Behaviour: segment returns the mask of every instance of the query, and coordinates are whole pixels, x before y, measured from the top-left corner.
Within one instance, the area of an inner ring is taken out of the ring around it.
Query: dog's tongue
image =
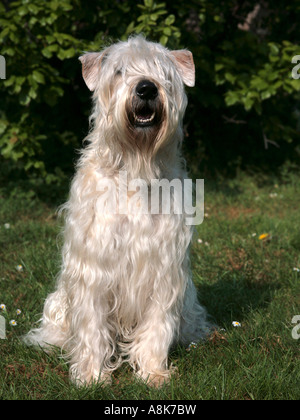
[[[138,111],[137,116],[138,118],[142,120],[146,120],[151,119],[153,112],[146,106],[147,107],[143,107],[142,109]]]

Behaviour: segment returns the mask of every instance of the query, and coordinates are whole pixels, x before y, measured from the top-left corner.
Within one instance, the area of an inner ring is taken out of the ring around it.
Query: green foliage
[[[262,111],[261,103],[265,100],[277,94],[282,90],[288,93],[292,93],[295,91],[300,91],[300,85],[297,80],[292,79],[290,66],[291,58],[296,55],[300,48],[287,41],[283,41],[282,45],[270,42],[268,45],[269,51],[268,60],[261,66],[257,68],[256,74],[250,66],[247,70],[244,64],[232,59],[220,58],[219,62],[215,64],[216,79],[216,85],[221,85],[227,82],[232,87],[225,93],[225,103],[229,106],[239,103],[248,111],[253,107],[260,115]],[[229,51],[229,55],[232,56]]]
[[[142,33],[151,39],[157,39],[163,45],[175,43],[180,39],[181,34],[178,28],[173,25],[176,19],[174,14],[168,14],[166,7],[166,3],[161,3],[157,4],[152,0],[144,0],[144,5],[137,5],[141,12],[141,15],[137,19],[137,26],[134,21],[127,27],[127,34],[136,33]],[[163,18],[166,14],[167,18]]]
[[[240,51],[237,55],[233,50],[237,47],[232,43],[223,43],[223,54],[216,60],[215,67],[215,82],[217,86],[226,85],[226,90],[224,94],[225,104],[229,107],[240,104],[247,112],[253,110],[255,114],[256,119],[261,122],[262,131],[262,135],[272,138],[272,143],[280,145],[281,141],[291,142],[300,136],[297,131],[297,126],[285,125],[281,119],[276,116],[276,109],[271,114],[266,114],[266,107],[272,103],[277,107],[278,102],[284,101],[288,109],[287,103],[293,94],[295,99],[300,97],[297,93],[300,91],[300,84],[298,80],[294,80],[291,75],[291,58],[299,52],[299,46],[285,40],[281,43],[275,42],[268,42],[262,45],[257,45],[257,40],[251,35],[246,35],[244,40],[248,45],[249,58],[246,63],[240,60]]]
[[[287,146],[299,143],[299,118],[300,80],[291,79],[292,57],[300,53],[299,40],[296,29],[300,16],[300,5],[294,0],[287,5],[283,0],[257,10],[248,2],[230,1],[222,4],[217,0],[190,0],[186,3],[176,0],[157,3],[153,0],[136,1],[130,0],[60,0],[18,0],[11,2],[0,0],[0,54],[7,58],[6,80],[0,80],[1,107],[0,112],[0,180],[13,173],[17,176],[43,177],[48,183],[59,181],[72,162],[73,150],[79,146],[87,130],[87,121],[90,105],[89,94],[82,81],[78,57],[84,51],[97,50],[118,39],[125,39],[133,33],[140,33],[173,49],[187,47],[193,52],[197,71],[197,85],[189,92],[190,100],[189,111],[185,120],[188,127],[189,139],[186,150],[193,160],[195,170],[255,163],[267,161],[277,165],[292,154],[299,157],[300,150]]]
[[[53,178],[46,169],[43,153],[43,143],[49,140],[51,133],[45,123],[45,113],[51,112],[51,107],[56,106],[64,95],[64,85],[70,82],[60,74],[60,67],[58,61],[63,61],[76,56],[83,46],[72,34],[72,22],[68,22],[67,12],[72,11],[76,2],[70,0],[45,2],[41,0],[33,1],[17,1],[11,4],[9,8],[0,3],[1,12],[0,29],[1,54],[6,57],[8,79],[1,82],[0,88],[3,99],[0,115],[0,147],[2,158],[10,160],[27,172],[33,170],[38,171],[50,182]],[[54,55],[56,60],[50,61]]]
[[[210,169],[213,165],[220,170],[225,167],[230,170],[243,165],[275,169],[287,158],[299,160],[300,155],[299,142],[299,119],[300,81],[292,79],[292,57],[300,53],[299,39],[296,28],[300,13],[299,3],[292,1],[287,5],[282,1],[267,5],[254,5],[248,2],[231,1],[224,3],[214,0],[202,0],[192,3],[197,13],[190,13],[188,33],[183,30],[181,42],[191,47],[196,61],[197,77],[196,89],[192,92],[192,112],[188,114],[189,130],[193,143],[188,145],[197,156],[195,170],[199,169],[199,159],[203,160],[200,169]]]

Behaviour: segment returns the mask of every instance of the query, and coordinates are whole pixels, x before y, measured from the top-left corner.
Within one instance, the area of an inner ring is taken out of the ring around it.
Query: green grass
[[[40,351],[25,347],[19,339],[39,318],[45,297],[53,289],[60,262],[59,249],[61,242],[59,237],[60,223],[56,218],[54,208],[35,198],[19,193],[10,198],[0,195],[0,302],[6,305],[7,339],[0,341],[0,399],[131,399],[136,400],[159,399],[171,400],[182,399],[266,399],[300,399],[300,384],[299,341],[292,338],[292,317],[300,313],[300,274],[292,269],[300,266],[300,177],[286,172],[281,180],[269,177],[252,177],[241,174],[233,181],[220,180],[206,185],[205,203],[207,216],[199,229],[192,248],[193,273],[201,301],[222,330],[212,335],[208,341],[200,344],[189,352],[179,346],[171,353],[170,360],[178,369],[178,375],[171,379],[171,383],[158,390],[149,388],[135,380],[129,367],[124,365],[115,373],[111,387],[103,387],[99,385],[78,389],[69,382],[67,365],[56,355],[49,356]],[[234,328],[231,321],[240,321],[242,328]],[[18,325],[13,327],[8,324],[10,319],[16,319]],[[259,235],[268,233],[267,239],[259,241]],[[16,268],[20,263],[24,268],[20,273]],[[22,314],[17,316],[15,310],[21,308]],[[5,222],[10,224],[10,230],[4,227]]]

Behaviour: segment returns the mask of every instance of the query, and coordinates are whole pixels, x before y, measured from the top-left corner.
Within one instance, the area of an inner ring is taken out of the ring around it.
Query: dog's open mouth
[[[156,114],[154,110],[148,105],[144,105],[144,106],[134,112],[133,111],[134,122],[136,126],[143,127],[150,126],[154,124],[155,122],[155,118]]]

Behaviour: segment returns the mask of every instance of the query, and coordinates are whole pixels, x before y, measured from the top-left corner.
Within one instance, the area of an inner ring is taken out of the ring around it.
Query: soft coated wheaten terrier
[[[66,214],[62,266],[56,289],[46,300],[40,327],[31,331],[26,337],[27,343],[39,345],[49,350],[52,345],[61,347],[69,361],[71,378],[79,385],[96,381],[109,381],[110,375],[124,360],[130,363],[138,376],[156,386],[168,380],[170,373],[168,366],[168,352],[171,345],[177,342],[188,343],[202,338],[209,331],[205,311],[198,303],[196,291],[191,279],[189,256],[189,247],[192,235],[192,227],[186,223],[185,213],[177,211],[163,212],[160,204],[154,212],[144,210],[154,180],[183,180],[187,178],[180,150],[183,137],[182,122],[187,102],[183,84],[194,86],[195,72],[192,54],[186,50],[170,51],[159,44],[147,42],[141,35],[113,45],[98,53],[87,53],[82,56],[83,77],[88,87],[93,93],[94,106],[91,118],[91,130],[86,139],[88,143],[81,153],[68,202],[62,207]],[[123,182],[125,173],[127,182],[134,181],[138,187],[142,180],[149,190],[146,195],[138,194],[139,190],[129,190]],[[176,196],[169,188],[169,203]],[[121,196],[117,192],[125,188],[126,193]]]

